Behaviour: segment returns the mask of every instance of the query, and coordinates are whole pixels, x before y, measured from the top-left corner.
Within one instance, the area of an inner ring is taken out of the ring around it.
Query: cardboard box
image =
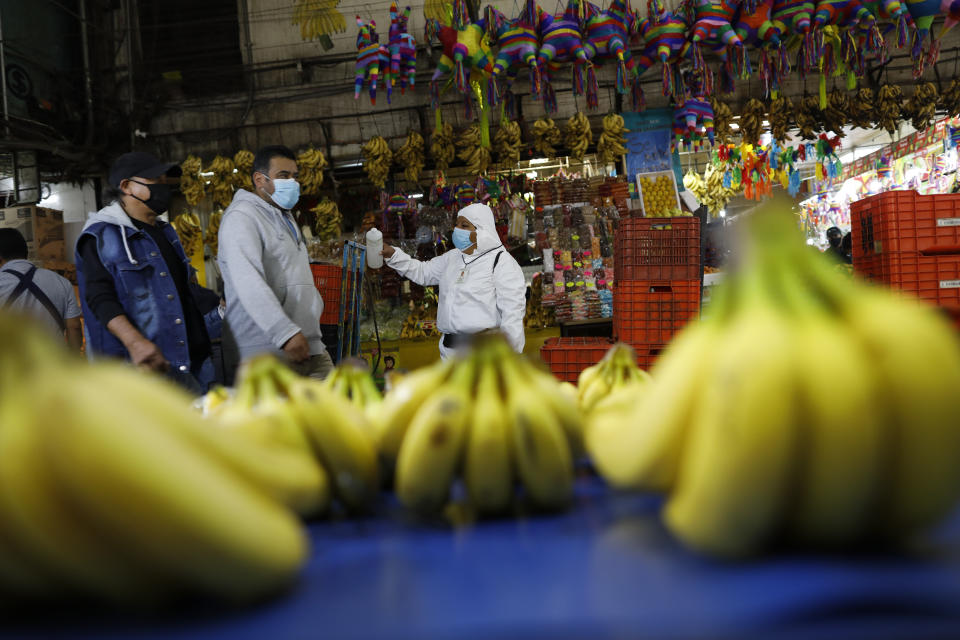
[[[62,211],[32,205],[0,209],[0,228],[17,228],[23,235],[28,245],[28,259],[38,261],[63,261],[65,257],[65,250],[63,216]]]

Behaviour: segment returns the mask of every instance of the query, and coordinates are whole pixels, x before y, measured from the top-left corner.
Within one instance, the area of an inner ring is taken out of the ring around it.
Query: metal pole
[[[6,137],[10,137],[8,103],[6,77],[5,57],[4,48],[5,50],[2,26],[2,17],[0,17],[0,89],[3,95],[3,112],[5,133]]]
[[[132,44],[133,32],[131,0],[125,0],[124,4],[125,12],[125,18],[127,30],[126,39],[128,62],[127,68],[128,72],[128,100],[130,123],[130,151],[134,150],[136,140],[135,129],[133,125],[134,111],[134,90],[133,67],[133,48]]]
[[[87,147],[93,142],[94,114],[92,84],[90,65],[87,19],[86,0],[79,0],[79,4],[82,52],[83,56],[84,80],[85,97],[87,109],[87,129],[85,137]]]

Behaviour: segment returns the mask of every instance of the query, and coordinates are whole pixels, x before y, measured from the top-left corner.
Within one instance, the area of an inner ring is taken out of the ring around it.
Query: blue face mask
[[[474,244],[470,239],[471,230],[459,228],[454,228],[452,236],[452,240],[455,247],[463,252]]]
[[[291,178],[287,179],[270,179],[274,184],[275,190],[271,197],[274,203],[279,207],[287,210],[291,209],[297,204],[300,194],[300,186],[296,179]]]

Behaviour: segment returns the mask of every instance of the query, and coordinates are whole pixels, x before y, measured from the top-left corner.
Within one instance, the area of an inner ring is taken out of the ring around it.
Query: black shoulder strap
[[[492,272],[495,272],[495,270],[501,256],[504,252],[500,250],[495,257],[494,264],[493,262]]]
[[[64,319],[46,294],[33,282],[33,278],[37,270],[37,266],[33,266],[25,273],[20,273],[11,269],[3,270],[3,273],[9,273],[14,275],[20,279],[20,282],[4,303],[4,307],[9,307],[27,290],[43,305],[55,320],[61,331],[65,331],[66,327]]]

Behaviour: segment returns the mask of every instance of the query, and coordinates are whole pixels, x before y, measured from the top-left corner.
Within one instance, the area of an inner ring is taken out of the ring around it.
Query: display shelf
[[[385,496],[375,518],[325,521],[309,525],[314,550],[298,586],[272,602],[239,611],[218,611],[205,607],[171,618],[152,617],[141,619],[89,611],[26,613],[4,623],[4,632],[18,638],[88,637],[232,640],[306,638],[409,639],[460,638],[797,638],[960,638],[960,512],[912,554],[804,555],[789,553],[738,564],[709,561],[685,551],[664,529],[658,516],[663,502],[657,496],[614,493],[582,469],[574,508],[567,513],[482,522],[454,530],[444,522],[418,522]]]

